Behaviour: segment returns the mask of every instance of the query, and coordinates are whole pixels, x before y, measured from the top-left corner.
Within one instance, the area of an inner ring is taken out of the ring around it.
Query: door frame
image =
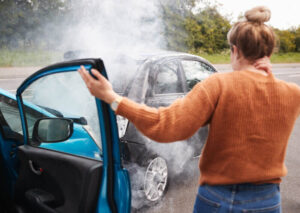
[[[108,105],[97,98],[95,98],[98,114],[99,124],[101,128],[100,128],[103,156],[103,168],[101,188],[100,187],[97,208],[96,212],[100,213],[130,212],[131,200],[131,195],[129,175],[127,170],[123,169],[121,163],[119,145],[119,140],[115,115],[114,114]],[[73,72],[77,70],[82,66],[84,66],[92,76],[91,69],[96,69],[107,78],[107,76],[103,61],[98,58],[90,58],[88,59],[82,59],[59,63],[44,68],[29,76],[19,87],[16,93],[16,97],[20,113],[24,138],[24,144],[28,145],[28,134],[26,118],[24,111],[24,106],[22,98],[22,94],[28,86],[29,86],[35,81],[43,77],[57,73],[68,72]]]

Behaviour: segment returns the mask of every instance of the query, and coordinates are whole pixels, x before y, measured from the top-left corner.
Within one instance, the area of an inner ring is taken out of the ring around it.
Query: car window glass
[[[194,86],[194,85],[202,81],[214,73],[214,69],[208,65],[202,62],[189,60],[184,60],[182,61],[181,61],[185,75],[186,79],[187,86],[188,90],[191,90]]]
[[[181,85],[180,80],[178,77],[178,66],[176,62],[174,61],[170,61],[159,66],[158,74],[157,74],[155,82],[155,94],[159,94],[176,93],[182,93],[183,89]]]
[[[2,95],[0,95],[0,124],[4,138],[11,139],[21,139],[23,134],[20,116],[17,104],[18,103],[14,100]]]
[[[78,72],[66,72],[62,73],[57,73],[43,77],[35,81],[23,92],[22,96],[24,103],[27,107],[25,110],[29,139],[33,144],[32,136],[34,125],[37,119],[48,117],[60,117],[72,119],[74,122],[74,131],[72,137],[67,142],[72,143],[96,143],[100,149],[101,147],[100,134],[100,130],[97,109],[94,96],[93,98],[89,92],[81,78]],[[42,143],[41,146],[48,148],[54,146],[59,147],[55,143],[51,144]],[[38,113],[32,113],[32,111],[36,111]]]

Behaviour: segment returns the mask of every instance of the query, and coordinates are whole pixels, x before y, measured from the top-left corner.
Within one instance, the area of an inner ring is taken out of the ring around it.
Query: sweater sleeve
[[[125,117],[135,125],[138,130],[151,139],[160,142],[170,142],[184,140],[190,137],[202,126],[208,123],[213,113],[218,100],[219,90],[218,82],[213,76],[197,84],[184,98],[178,99],[168,107],[151,108],[145,105],[136,103],[126,98],[121,101],[115,114]]]

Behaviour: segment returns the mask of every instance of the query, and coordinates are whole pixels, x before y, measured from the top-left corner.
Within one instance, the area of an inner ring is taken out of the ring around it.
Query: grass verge
[[[30,51],[26,50],[14,50],[0,49],[0,67],[9,67],[18,66],[22,67],[31,66],[43,66],[48,65],[55,62],[61,61],[63,57],[63,53],[54,51],[31,50]]]
[[[0,67],[27,66],[45,66],[63,60],[63,52],[53,51],[31,50],[30,51],[26,50],[14,50],[0,49]],[[300,63],[300,52],[293,52],[291,53],[276,53],[272,55],[271,59],[272,63]],[[214,64],[230,64],[230,52],[225,53],[215,54],[208,54],[204,53],[199,55]]]
[[[276,53],[271,56],[271,62],[274,63],[300,63],[300,52],[292,52],[290,53]],[[198,55],[206,59],[212,63],[215,64],[226,64],[230,63],[230,53],[223,53],[219,54],[202,54]]]

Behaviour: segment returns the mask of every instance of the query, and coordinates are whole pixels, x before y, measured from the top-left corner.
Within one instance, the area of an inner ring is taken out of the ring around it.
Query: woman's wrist
[[[107,94],[105,100],[103,99],[106,103],[110,104],[118,98],[120,97],[122,97],[113,91],[108,93]]]
[[[122,96],[118,95],[117,95],[115,99],[110,103],[110,107],[111,107],[113,111],[116,111],[119,105],[123,98]]]

